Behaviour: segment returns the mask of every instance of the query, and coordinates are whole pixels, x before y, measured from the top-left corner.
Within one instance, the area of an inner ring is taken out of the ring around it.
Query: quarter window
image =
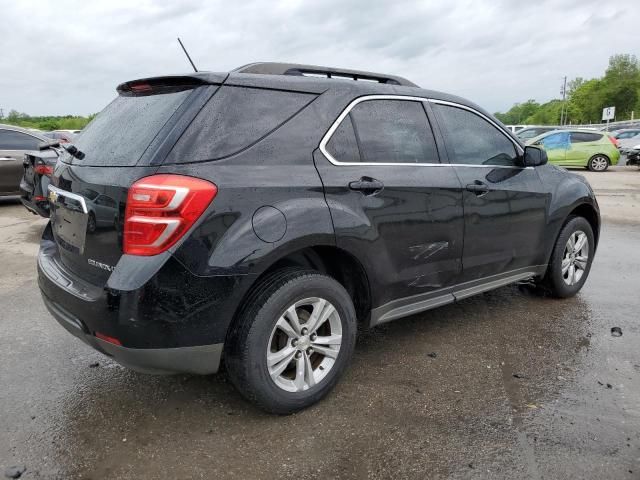
[[[361,160],[352,122],[351,116],[349,113],[342,121],[331,137],[327,145],[328,152],[337,160],[344,163],[351,162],[360,162]]]
[[[483,118],[476,114],[464,109],[435,103],[434,107],[439,114],[439,120],[443,128],[443,132],[447,139],[447,147],[451,163],[460,164],[509,166],[519,166],[518,155],[512,141],[502,132]]]

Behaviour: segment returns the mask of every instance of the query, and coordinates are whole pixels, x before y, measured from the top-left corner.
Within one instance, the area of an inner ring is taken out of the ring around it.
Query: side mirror
[[[534,167],[546,164],[548,160],[547,154],[545,150],[536,146],[529,145],[525,147],[524,154],[524,167]]]

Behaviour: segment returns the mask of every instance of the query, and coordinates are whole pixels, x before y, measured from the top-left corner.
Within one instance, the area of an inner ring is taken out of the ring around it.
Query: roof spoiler
[[[234,69],[233,72],[240,73],[246,73],[276,75],[308,76],[319,77],[358,80],[378,82],[384,84],[415,87],[419,87],[416,84],[402,77],[391,75],[362,71],[321,66],[287,63],[265,62],[258,62],[245,65]]]

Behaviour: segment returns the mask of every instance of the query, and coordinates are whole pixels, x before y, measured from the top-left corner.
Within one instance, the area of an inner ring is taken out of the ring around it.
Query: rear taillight
[[[143,178],[134,183],[129,189],[128,194],[125,216],[123,250],[125,254],[149,256],[163,252],[175,244],[203,213],[217,194],[217,188],[215,184],[204,180],[180,175],[161,174]]]
[[[609,139],[613,145],[617,148],[619,147],[619,145],[618,141],[615,137],[611,136],[608,136]]]
[[[95,337],[107,342],[117,346],[122,346],[122,344],[120,340],[114,337],[109,336],[104,334],[100,332],[95,332]]]
[[[42,164],[34,166],[34,172],[40,175],[44,175],[49,177],[52,175],[53,171],[53,166],[43,165]]]

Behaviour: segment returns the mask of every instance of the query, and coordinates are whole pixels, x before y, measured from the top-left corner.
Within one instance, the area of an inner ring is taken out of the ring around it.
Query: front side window
[[[42,142],[38,139],[30,135],[11,130],[0,130],[0,149],[5,150],[38,150],[38,146]]]
[[[520,166],[517,152],[513,143],[504,133],[479,115],[465,109],[436,103],[434,106],[439,115],[439,119],[446,137],[449,156],[451,163],[473,165]]]
[[[559,132],[554,134],[549,135],[540,140],[540,144],[547,150],[560,149],[565,149],[569,147],[570,143],[570,132]]]

